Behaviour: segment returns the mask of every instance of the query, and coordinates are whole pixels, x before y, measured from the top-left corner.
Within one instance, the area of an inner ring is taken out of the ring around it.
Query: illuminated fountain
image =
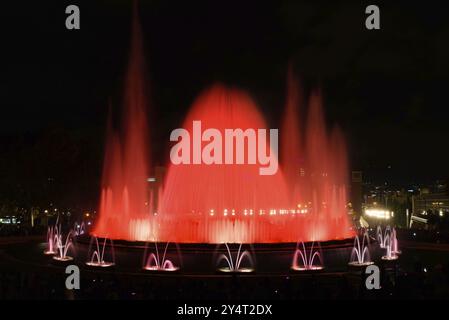
[[[179,267],[175,266],[173,262],[166,257],[169,244],[167,241],[162,257],[160,257],[157,243],[154,243],[155,248],[155,252],[147,253],[149,247],[149,243],[146,244],[144,255],[144,262],[143,269],[150,271],[160,271],[171,272],[179,270]],[[178,252],[179,254],[179,249]]]
[[[313,91],[308,100],[308,114],[305,126],[299,121],[301,97],[298,84],[290,68],[288,77],[285,116],[280,133],[282,159],[280,164],[275,156],[273,165],[278,169],[273,175],[260,175],[260,163],[249,161],[253,151],[266,158],[277,155],[278,149],[272,147],[272,137],[267,135],[264,142],[252,140],[247,130],[258,132],[269,129],[255,102],[245,91],[216,84],[204,91],[194,102],[182,125],[195,142],[187,149],[200,150],[214,155],[224,153],[218,142],[194,130],[194,121],[201,121],[203,132],[214,130],[224,136],[227,129],[240,130],[247,134],[241,144],[245,146],[240,154],[236,143],[230,147],[233,151],[231,164],[218,162],[181,164],[170,163],[157,206],[153,212],[153,196],[149,195],[147,181],[149,164],[148,128],[146,121],[146,107],[143,48],[137,13],[135,9],[132,27],[131,53],[125,80],[126,84],[123,105],[123,122],[119,128],[115,128],[111,113],[109,118],[103,172],[99,216],[91,235],[131,241],[189,243],[273,243],[305,241],[320,241],[344,239],[355,236],[351,230],[346,207],[347,201],[346,188],[348,184],[347,172],[346,145],[342,134],[338,128],[327,131],[322,105],[321,92]],[[237,163],[238,153],[247,161]],[[198,155],[191,151],[193,160]]]
[[[305,244],[306,243],[302,242],[302,248],[299,247],[299,243],[297,244],[293,259],[292,265],[291,269],[295,271],[313,271],[320,270],[324,269],[323,263],[320,251],[319,242],[318,244],[318,248],[314,248],[314,242],[312,242],[311,246],[308,250]]]
[[[382,256],[382,260],[397,260],[398,258],[398,254],[402,253],[398,250],[398,242],[396,236],[396,232],[395,228],[392,228],[391,231],[384,235],[385,236],[384,241],[384,249],[386,249],[386,255]]]
[[[57,251],[56,255],[53,256],[54,261],[55,260],[64,262],[73,260],[73,257],[69,256],[68,255],[69,248],[70,249],[74,250],[73,238],[74,234],[72,230],[70,230],[65,238],[65,241],[63,241],[64,238],[61,230],[61,226],[59,226],[57,231],[55,235],[55,239]]]
[[[389,225],[387,226],[386,227],[384,231],[383,231],[381,226],[379,225],[378,224],[376,231],[376,238],[379,244],[380,248],[384,249],[387,248],[387,239],[391,238],[390,237],[391,232],[391,228]]]
[[[115,265],[115,256],[113,243],[112,239],[109,239],[111,256],[112,261],[105,261],[105,251],[107,244],[107,238],[104,238],[102,246],[100,247],[99,242],[97,237],[92,237],[91,242],[91,246],[93,241],[95,242],[95,249],[91,255],[88,255],[92,258],[87,262],[86,261],[86,265],[94,267],[110,267]]]
[[[395,255],[401,254],[401,252],[398,248],[398,243],[396,231],[395,227],[391,228],[388,224],[383,233],[381,226],[378,226],[376,232],[376,237],[379,243],[380,248],[385,249],[387,249],[387,253],[389,252]],[[388,253],[387,256],[389,256]]]
[[[302,152],[306,168],[303,176],[300,175],[301,170],[294,171],[298,174],[294,179],[296,187],[287,184],[281,167],[274,175],[259,175],[259,164],[170,164],[165,183],[162,200],[158,210],[158,220],[161,226],[158,236],[165,241],[204,243],[263,243],[296,242],[300,238],[306,241],[318,240],[343,239],[353,236],[348,219],[346,204],[347,167],[344,140],[338,128],[334,130],[328,138],[321,109],[321,99],[319,93],[314,93],[310,99],[310,104],[306,143],[308,147]],[[251,98],[244,92],[219,85],[215,85],[201,94],[194,104],[182,127],[193,136],[194,132],[193,121],[201,121],[202,130],[214,129],[224,133],[227,128],[239,128],[243,131],[254,128],[266,128],[265,122]],[[296,159],[285,159],[285,164]],[[202,150],[208,144],[202,141]],[[296,193],[288,190],[302,190]]]
[[[281,142],[280,159],[284,174],[286,184],[289,191],[289,199],[293,207],[304,202],[303,192],[306,191],[301,189],[304,176],[305,158],[302,149],[304,143],[301,139],[300,128],[301,128],[300,121],[299,109],[303,103],[302,98],[302,92],[300,92],[300,85],[293,72],[291,64],[288,69],[287,78],[286,102],[284,114],[282,121],[282,129],[280,133]]]
[[[399,251],[397,236],[396,232],[396,228],[393,227],[392,232],[392,253],[398,255],[400,255],[402,253],[400,249]]]
[[[255,270],[253,258],[252,257],[250,251],[246,250],[242,251],[242,244],[239,245],[237,252],[233,255],[229,246],[227,243],[225,243],[226,253],[219,254],[216,264],[217,266],[217,271],[225,273],[249,273]],[[249,265],[243,268],[242,263],[245,257]],[[224,267],[223,265],[222,261],[226,263]]]
[[[45,255],[53,255],[57,253],[57,240],[60,234],[60,230],[61,226],[59,224],[59,216],[58,214],[55,224],[52,226],[48,226],[46,243],[47,247],[45,251],[44,252]]]
[[[47,242],[46,240],[47,247],[45,251],[44,252],[45,255],[53,255],[57,253],[56,248],[57,244],[56,239],[57,241],[57,236],[59,233],[58,227],[56,225],[54,226],[49,226],[47,232]]]
[[[386,255],[382,256],[382,260],[396,260],[398,259],[398,255],[397,254],[393,252],[393,244],[394,242],[392,238],[391,239],[391,234],[388,234],[386,237],[386,248],[385,246],[386,251]]]
[[[85,224],[83,220],[80,225],[78,222],[75,222],[73,230],[74,230],[75,236],[79,236],[84,234],[86,230],[85,229]]]
[[[146,102],[144,74],[145,67],[141,34],[136,5],[135,4],[132,28],[131,51],[125,81],[125,91],[123,99],[124,111],[120,128],[114,128],[112,110],[110,112],[107,133],[107,137],[102,178],[102,186],[99,213],[99,217],[91,234],[102,238],[107,237],[112,239],[137,240],[146,241],[151,239],[150,224],[150,218],[148,206],[148,188],[147,184],[149,161],[148,153],[149,147],[146,114]]]
[[[371,261],[369,245],[369,236],[367,231],[364,231],[362,238],[362,242],[360,242],[359,236],[356,236],[354,240],[354,246],[352,250],[349,265],[359,267],[371,265],[375,262]]]

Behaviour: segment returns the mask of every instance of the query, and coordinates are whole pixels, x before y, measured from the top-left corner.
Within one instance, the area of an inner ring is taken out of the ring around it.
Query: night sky
[[[210,84],[219,81],[248,90],[256,100],[272,127],[277,127],[284,105],[287,64],[291,61],[307,92],[318,86],[323,89],[328,124],[338,123],[344,131],[350,148],[351,169],[364,171],[367,180],[404,185],[448,177],[448,128],[447,95],[449,87],[449,22],[443,1],[274,1],[270,3],[234,1],[140,1],[139,10],[143,29],[147,69],[153,162],[163,164],[167,161],[169,133],[180,125],[195,96]],[[56,179],[55,189],[66,188],[68,196],[95,199],[98,195],[108,102],[119,106],[123,87],[123,77],[128,56],[132,1],[85,1],[18,1],[13,4],[2,4],[0,16],[2,58],[0,62],[0,101],[2,113],[0,120],[0,180],[2,197],[20,195],[27,199],[35,199],[27,189],[38,189],[44,179],[47,189],[49,179]],[[365,6],[376,3],[381,9],[381,30],[371,31],[365,29]],[[70,4],[79,5],[81,12],[81,30],[66,30],[65,25],[65,7]]]

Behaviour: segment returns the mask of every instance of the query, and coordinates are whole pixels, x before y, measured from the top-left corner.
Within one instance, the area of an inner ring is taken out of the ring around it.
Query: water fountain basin
[[[104,268],[111,267],[115,265],[116,264],[111,262],[107,262],[101,261],[103,262],[98,262],[92,261],[94,262],[86,262],[86,265],[92,267],[99,267]]]
[[[73,257],[67,256],[62,257],[58,256],[53,256],[53,259],[57,261],[64,262],[72,261],[73,259]]]
[[[232,274],[243,274],[252,273],[256,270],[253,268],[241,268],[237,270],[233,270],[229,268],[225,267],[221,268],[219,268],[218,267],[217,272],[221,273]]]

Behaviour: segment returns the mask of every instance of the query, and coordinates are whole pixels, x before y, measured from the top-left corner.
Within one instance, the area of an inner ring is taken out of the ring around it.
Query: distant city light
[[[394,213],[392,211],[379,209],[365,209],[365,215],[371,217],[388,220],[389,219],[393,216],[394,216]]]
[[[282,215],[286,215],[307,214],[310,210],[311,209],[307,209],[307,205],[306,204],[305,208],[299,209],[273,209],[267,210],[270,216]],[[251,209],[243,209],[242,211],[238,211],[235,209],[223,209],[223,216],[236,216],[240,215],[247,216],[252,216],[255,214],[255,210]],[[207,213],[211,216],[215,216],[215,210],[213,209],[209,209]],[[265,210],[260,209],[259,211],[259,215],[263,215],[265,214]],[[194,213],[193,209],[191,213]]]

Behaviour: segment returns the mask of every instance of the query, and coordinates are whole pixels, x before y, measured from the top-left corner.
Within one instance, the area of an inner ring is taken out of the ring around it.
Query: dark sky
[[[369,179],[408,183],[448,177],[448,128],[447,96],[449,81],[449,22],[443,1],[288,1],[256,2],[230,1],[159,1],[140,1],[139,9],[143,30],[147,61],[148,91],[151,97],[150,118],[154,158],[161,163],[166,159],[169,132],[179,126],[195,96],[208,85],[218,81],[238,86],[249,91],[257,101],[272,126],[277,124],[284,104],[287,61],[292,61],[307,91],[316,86],[323,87],[328,124],[339,123],[348,139],[352,169],[363,169]],[[127,59],[132,6],[130,1],[93,0],[75,1],[33,1],[2,4],[1,18],[2,59],[0,63],[0,99],[2,114],[0,121],[1,149],[4,157],[15,157],[20,150],[34,144],[54,130],[72,136],[74,140],[92,143],[92,172],[99,172],[108,101],[118,104],[123,86],[123,76]],[[381,10],[381,30],[369,31],[364,28],[365,8],[369,4],[378,4]],[[76,3],[81,8],[81,31],[65,30],[65,6]]]

